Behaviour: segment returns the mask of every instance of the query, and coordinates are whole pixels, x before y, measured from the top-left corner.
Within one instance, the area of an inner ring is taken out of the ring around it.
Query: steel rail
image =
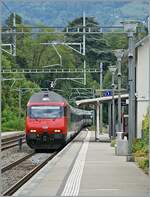
[[[7,171],[8,170],[9,170],[17,165],[18,165],[27,159],[33,156],[35,153],[30,153],[32,154],[27,155],[20,159],[19,159],[12,163],[6,166],[1,169],[1,173],[3,173]]]
[[[5,142],[2,141],[2,146],[3,146],[14,143],[14,142],[18,142],[18,140],[22,138],[22,140],[26,138],[23,136],[24,137],[19,137],[15,139],[10,140]]]
[[[77,133],[69,139],[66,145],[61,147],[57,152],[53,152],[55,153],[53,154],[43,162],[37,166],[26,175],[16,183],[7,190],[4,192],[3,192],[2,196],[11,196],[13,194],[23,185],[34,175],[40,170],[52,159],[61,151],[64,149],[62,148],[65,148],[67,144],[68,144],[81,132],[79,132]]]
[[[16,143],[12,144],[3,146],[3,145],[2,143],[1,151],[14,147],[19,145],[19,143]],[[22,143],[25,143],[25,141],[22,141]]]
[[[23,137],[26,135],[24,134],[20,134],[18,135],[10,136],[5,138],[1,138],[3,139],[0,141],[5,142],[18,138]]]
[[[26,175],[20,180],[12,186],[1,195],[3,196],[9,196],[13,194],[15,192],[24,184],[35,174],[50,161],[58,152],[56,152],[48,158],[43,162],[37,166]]]

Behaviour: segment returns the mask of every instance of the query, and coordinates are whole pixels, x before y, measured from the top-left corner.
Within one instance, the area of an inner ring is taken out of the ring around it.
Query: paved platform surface
[[[115,156],[115,152],[114,148],[110,147],[110,143],[94,142],[94,132],[85,131],[76,139],[69,145],[56,157],[51,161],[38,173],[33,177],[13,195],[16,196],[72,196],[135,196],[148,196],[148,176],[143,173],[134,163],[130,162],[126,162],[126,157],[122,156]],[[82,138],[85,134],[86,138],[83,142]]]

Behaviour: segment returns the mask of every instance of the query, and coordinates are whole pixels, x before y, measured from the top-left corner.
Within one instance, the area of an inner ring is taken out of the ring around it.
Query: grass
[[[142,156],[144,157],[140,156],[140,157],[135,156],[135,161],[140,168],[147,174],[148,174],[149,168],[148,169],[149,163],[148,157]]]

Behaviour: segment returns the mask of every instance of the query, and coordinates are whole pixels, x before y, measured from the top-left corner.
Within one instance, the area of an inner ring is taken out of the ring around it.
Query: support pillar
[[[102,97],[103,93],[102,95],[103,83],[103,64],[101,61],[100,66],[100,97]],[[104,133],[103,132],[103,105],[104,104],[100,103],[100,134]]]
[[[86,20],[85,13],[83,13],[83,50],[84,64],[84,85],[86,85],[86,62],[85,58],[86,50],[86,33],[85,35],[86,31],[86,28],[85,30],[86,24]]]
[[[116,123],[115,110],[115,105],[114,92],[114,88],[113,86],[112,93],[112,135],[114,139],[116,136],[116,128],[115,127]]]
[[[104,133],[103,132],[103,104],[101,102],[100,107],[100,134]]]
[[[100,110],[100,106],[99,102],[97,102],[96,107],[96,128],[95,139],[96,141],[99,140],[100,126],[100,116],[99,118]]]
[[[128,144],[129,144],[128,148],[128,152],[127,161],[134,161],[134,158],[132,154],[132,145],[135,138],[135,73],[134,56],[134,34],[131,32],[132,33],[128,34],[129,44],[128,61],[128,67],[129,71],[128,72],[129,77],[128,75],[129,91],[129,105],[128,112],[129,116],[128,121]]]
[[[14,33],[12,38],[13,42],[12,49],[12,54],[15,58],[16,56],[16,33],[15,35],[16,31],[16,15],[17,14],[13,13],[13,33]]]
[[[110,101],[108,104],[108,117],[109,131],[109,135],[110,139],[112,135],[112,120],[111,122],[112,118],[112,114],[111,103]]]
[[[126,32],[128,36],[128,83],[129,91],[128,89],[129,95],[129,101],[128,112],[129,116],[128,121],[128,152],[127,161],[133,161],[134,159],[132,152],[132,148],[133,142],[135,138],[135,100],[135,35],[137,31],[138,21],[135,21],[131,20],[129,21],[125,21],[123,22],[125,34]]]
[[[19,121],[19,125],[17,126],[19,126],[18,130],[20,130],[20,128],[21,124],[20,126],[21,120],[21,113],[22,109],[21,102],[21,95],[22,97],[21,93],[22,94],[20,87],[19,90],[19,115],[18,113],[19,118],[18,116]]]

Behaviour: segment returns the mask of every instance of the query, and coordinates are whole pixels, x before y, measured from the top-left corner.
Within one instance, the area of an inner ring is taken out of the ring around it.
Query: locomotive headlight
[[[30,132],[35,133],[37,131],[32,129],[31,128]]]
[[[60,133],[62,131],[58,129],[55,129],[54,132],[56,133]]]

